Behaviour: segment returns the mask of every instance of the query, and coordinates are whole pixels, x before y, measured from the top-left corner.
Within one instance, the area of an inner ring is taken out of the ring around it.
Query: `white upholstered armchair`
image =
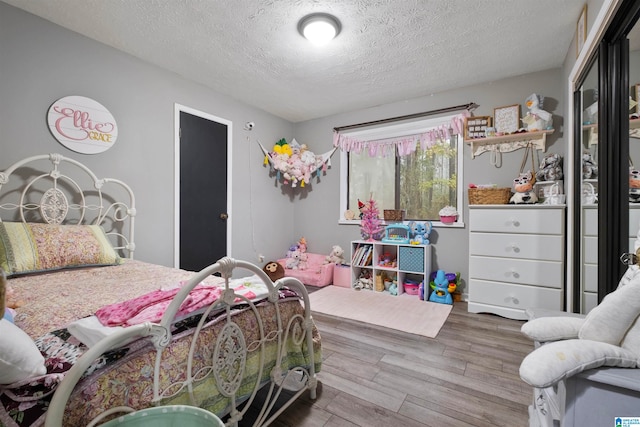
[[[522,332],[534,341],[534,349],[523,361],[520,367],[520,377],[534,388],[534,401],[529,408],[530,426],[542,427],[614,425],[614,417],[640,417],[640,369],[626,369],[640,367],[640,269],[636,264],[629,267],[615,291],[606,296],[601,303],[585,316],[568,313],[553,312],[531,309],[527,311],[530,320],[522,326]],[[636,251],[640,246],[640,237],[636,241]]]

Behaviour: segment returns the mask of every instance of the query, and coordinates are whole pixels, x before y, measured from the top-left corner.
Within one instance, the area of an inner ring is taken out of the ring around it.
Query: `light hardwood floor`
[[[518,377],[519,362],[533,349],[533,344],[520,333],[522,322],[493,315],[468,313],[466,302],[456,302],[448,319],[435,340],[360,323],[314,314],[314,319],[321,334],[323,346],[323,365],[319,377],[318,399],[309,401],[308,394],[283,413],[273,425],[278,426],[323,426],[327,427],[366,426],[431,426],[435,427],[478,426],[528,426],[527,407],[532,399],[532,389]]]

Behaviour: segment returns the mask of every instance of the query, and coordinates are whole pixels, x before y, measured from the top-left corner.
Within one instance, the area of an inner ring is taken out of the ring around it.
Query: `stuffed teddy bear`
[[[299,269],[300,262],[302,253],[298,250],[297,249],[293,251],[291,251],[290,256],[286,259],[285,266],[286,269]]]
[[[336,245],[334,245],[330,253],[325,259],[324,265],[325,264],[333,263],[336,264],[341,264],[345,262],[344,256],[344,251],[340,246]]]
[[[281,278],[285,277],[285,273],[284,268],[281,264],[275,261],[267,262],[263,268],[263,270],[271,280],[273,282]]]
[[[531,171],[528,171],[524,173],[520,173],[519,177],[514,180],[513,189],[514,187],[515,192],[510,199],[509,204],[533,204],[537,203],[538,199],[533,189],[533,185],[532,180],[533,179]]]
[[[561,180],[563,179],[562,158],[559,154],[555,153],[546,155],[541,161],[539,170],[536,173],[536,179],[539,181],[550,181]]]

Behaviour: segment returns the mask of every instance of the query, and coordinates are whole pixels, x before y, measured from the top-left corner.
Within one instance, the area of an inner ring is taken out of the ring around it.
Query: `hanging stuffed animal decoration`
[[[533,204],[537,203],[538,199],[533,189],[533,179],[531,171],[520,173],[518,178],[514,179],[513,187],[515,192],[510,199],[509,204]]]
[[[552,114],[542,109],[543,105],[544,97],[533,93],[525,100],[525,104],[529,110],[523,119],[521,119],[525,126],[527,131],[531,132],[534,131],[539,131],[548,129],[552,129]]]

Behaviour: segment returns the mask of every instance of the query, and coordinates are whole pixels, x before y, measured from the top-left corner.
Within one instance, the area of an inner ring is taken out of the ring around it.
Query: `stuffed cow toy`
[[[519,177],[514,180],[513,189],[514,187],[515,192],[509,201],[509,204],[533,204],[537,203],[538,199],[533,189],[533,178],[531,170],[524,173],[520,173]]]

